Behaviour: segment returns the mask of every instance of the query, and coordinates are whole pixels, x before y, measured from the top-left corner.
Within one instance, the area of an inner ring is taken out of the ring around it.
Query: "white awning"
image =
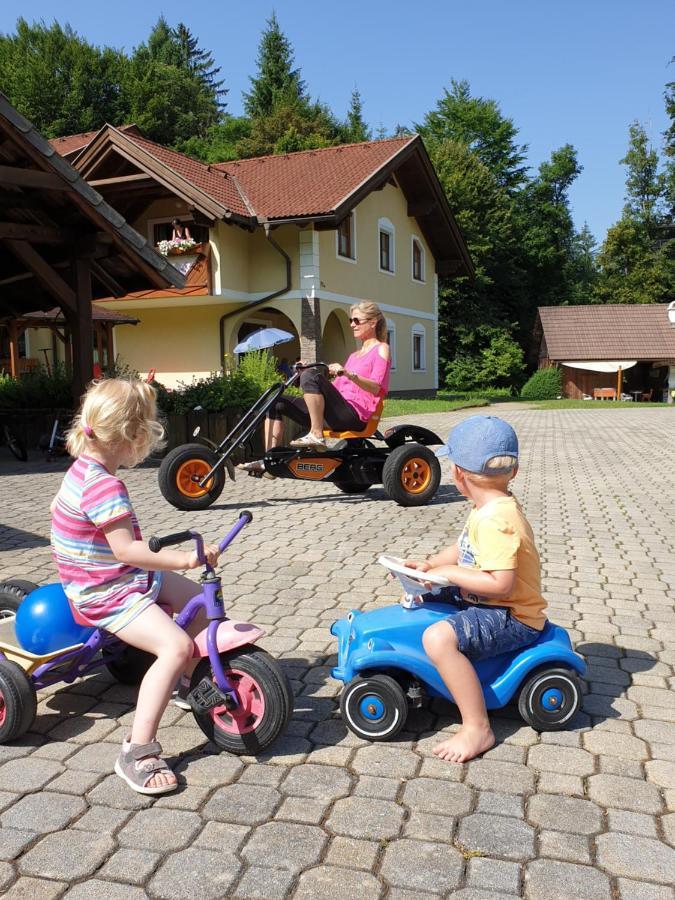
[[[616,373],[620,369],[624,371],[636,365],[638,360],[624,360],[622,361],[578,361],[562,362],[561,365],[572,368],[604,373]]]

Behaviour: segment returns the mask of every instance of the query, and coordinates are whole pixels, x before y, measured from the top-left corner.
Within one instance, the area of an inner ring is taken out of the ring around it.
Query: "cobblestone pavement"
[[[328,676],[335,647],[328,625],[353,607],[365,609],[392,601],[400,593],[374,561],[380,552],[422,556],[451,541],[468,511],[446,477],[434,503],[422,509],[400,509],[375,487],[365,496],[342,496],[328,485],[240,478],[212,509],[186,517],[163,502],[151,466],[129,473],[127,481],[146,534],[196,527],[213,540],[226,531],[242,507],[252,510],[255,519],[228,552],[224,569],[233,616],[251,619],[268,629],[262,645],[281,659],[298,695],[288,733],[258,759],[215,754],[189,715],[170,707],[157,737],[176,761],[182,789],[159,800],[135,795],[111,772],[119,744],[132,715],[134,693],[100,673],[70,687],[40,693],[37,721],[25,739],[0,748],[0,890],[8,898],[261,898],[410,900],[437,896],[465,898],[621,898],[625,900],[672,899],[675,879],[675,731],[673,727],[675,470],[673,409],[533,411],[513,405],[498,409],[519,431],[523,453],[516,489],[538,535],[552,619],[567,627],[590,666],[584,709],[569,731],[537,735],[509,708],[492,719],[500,741],[493,750],[467,765],[448,764],[430,755],[438,734],[458,727],[452,707],[439,703],[411,713],[405,731],[388,744],[365,744],[346,731],[335,706],[340,686]],[[54,578],[48,545],[48,508],[65,466],[15,462],[0,448],[1,574],[46,582]],[[417,417],[443,433],[468,412]]]

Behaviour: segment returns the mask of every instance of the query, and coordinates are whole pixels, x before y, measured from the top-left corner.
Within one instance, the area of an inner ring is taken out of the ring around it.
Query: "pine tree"
[[[365,142],[371,140],[371,132],[364,120],[363,115],[363,106],[361,96],[357,88],[352,91],[350,106],[347,115],[347,120],[345,130],[345,136],[347,141],[351,143]]]
[[[217,100],[220,110],[224,109],[226,105],[221,99],[228,93],[228,89],[223,88],[225,81],[217,78],[221,71],[221,67],[216,66],[211,52],[200,48],[196,39],[184,23],[179,23],[174,32],[179,51],[180,65],[203,84],[206,91],[212,93]]]
[[[280,103],[286,106],[304,106],[308,100],[305,85],[300,76],[300,69],[294,67],[294,55],[290,42],[282,32],[274,12],[273,12],[262,35],[259,46],[257,62],[258,75],[251,78],[251,92],[243,94],[245,111],[253,119],[269,116]]]

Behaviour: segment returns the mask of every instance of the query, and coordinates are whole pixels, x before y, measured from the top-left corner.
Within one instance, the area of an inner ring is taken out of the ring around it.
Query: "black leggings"
[[[359,416],[353,406],[345,399],[322,372],[315,368],[302,370],[299,385],[304,393],[323,395],[325,403],[324,418],[331,431],[360,431],[365,427],[365,423]],[[304,398],[286,396],[282,395],[268,412],[268,418],[272,420],[280,420],[283,414],[304,427],[309,428],[311,423],[307,405]]]

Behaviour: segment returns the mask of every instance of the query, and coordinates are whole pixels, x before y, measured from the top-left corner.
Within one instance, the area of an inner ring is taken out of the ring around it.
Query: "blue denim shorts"
[[[446,619],[456,632],[459,650],[471,660],[476,661],[492,657],[527,646],[535,641],[541,635],[540,631],[524,624],[514,617],[509,608],[494,606],[484,606],[462,600],[459,588],[451,586],[441,590],[434,599],[451,603],[458,610]]]

